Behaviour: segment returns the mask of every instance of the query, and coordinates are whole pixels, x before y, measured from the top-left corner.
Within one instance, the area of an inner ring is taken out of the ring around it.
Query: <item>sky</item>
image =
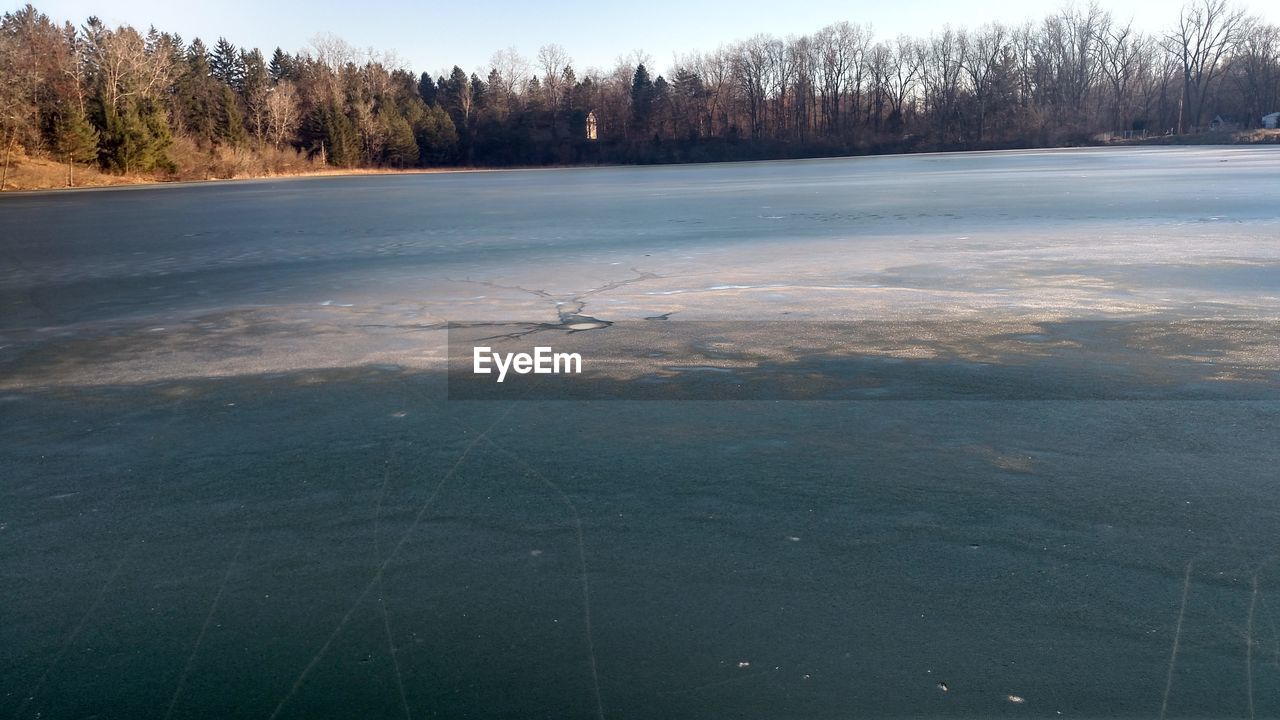
[[[925,36],[947,24],[974,27],[993,21],[1009,23],[1037,20],[1064,7],[1065,0],[877,0],[873,2],[822,0],[713,0],[702,2],[655,0],[643,3],[566,0],[494,0],[474,5],[464,2],[415,2],[384,0],[256,0],[208,0],[198,3],[153,0],[41,0],[32,4],[59,23],[68,19],[79,25],[92,14],[107,22],[179,33],[187,41],[199,36],[210,45],[221,35],[238,46],[260,47],[267,56],[277,45],[292,53],[305,48],[315,36],[330,32],[358,48],[393,52],[407,69],[442,74],[454,65],[485,75],[494,52],[512,46],[532,60],[542,44],[561,44],[580,72],[593,67],[607,71],[639,49],[649,57],[656,75],[672,68],[676,54],[709,50],[765,31],[779,37],[811,33],[830,23],[844,20],[871,25],[878,39],[902,35]],[[1180,5],[1177,0],[1100,0],[1101,7],[1147,31],[1161,31],[1174,25]],[[1270,0],[1242,3],[1251,13],[1280,24],[1280,5]],[[6,12],[26,3],[0,0]]]

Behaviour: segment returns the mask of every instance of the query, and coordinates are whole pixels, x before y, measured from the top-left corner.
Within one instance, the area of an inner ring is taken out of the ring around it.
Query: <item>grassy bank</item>
[[[47,158],[27,156],[20,150],[12,155],[2,191],[44,190],[162,183],[266,178],[376,174],[413,174],[457,171],[471,168],[448,167],[430,168],[341,168],[325,166],[294,151],[238,151],[221,149],[215,153],[203,152],[176,142],[174,169],[142,174],[118,174],[102,172],[97,164],[56,162]],[[1173,135],[1104,142],[1103,145],[1152,146],[1280,144],[1280,130],[1255,129],[1246,131]]]
[[[56,162],[47,158],[31,157],[17,153],[11,160],[2,190],[7,191],[49,190],[183,182],[192,182],[264,178],[374,174],[423,173],[450,171],[456,168],[423,169],[363,168],[345,168],[327,167],[308,161],[281,167],[255,165],[243,166],[227,165],[202,172],[191,171],[120,175],[104,172],[95,164]]]

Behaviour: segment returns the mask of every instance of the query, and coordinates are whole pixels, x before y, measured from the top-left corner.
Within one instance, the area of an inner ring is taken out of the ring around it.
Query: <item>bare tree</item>
[[[547,107],[553,111],[561,105],[565,91],[563,79],[564,69],[571,64],[571,59],[563,47],[557,44],[547,44],[539,48],[537,59],[539,69],[542,73],[542,86]]]
[[[317,61],[335,73],[340,71],[343,67],[356,62],[359,52],[345,40],[338,36],[331,33],[321,33],[312,37],[310,41],[310,54]]]
[[[0,92],[0,112],[4,112],[3,124],[8,131],[6,149],[15,143],[24,145],[30,150],[42,150],[42,139],[40,131],[42,109],[50,106],[51,83],[61,80],[58,64],[59,57],[66,53],[60,32],[46,17],[29,4],[14,12],[5,14],[0,25],[0,37],[4,37],[0,54],[0,84],[8,86]]]
[[[788,114],[787,110],[793,70],[790,57],[786,50],[786,44],[780,39],[771,37],[765,47],[766,53],[766,95],[773,98],[773,124],[776,136],[782,137],[788,135]]]
[[[1148,38],[1134,30],[1131,21],[1123,25],[1109,25],[1099,30],[1098,46],[1100,70],[1111,90],[1111,128],[1118,130],[1128,130],[1134,118],[1138,83],[1150,72],[1151,54],[1151,44]]]
[[[311,73],[316,86],[324,92],[324,99],[339,105],[343,100],[343,90],[341,79],[344,71],[355,63],[358,53],[355,48],[341,38],[331,33],[323,33],[315,36],[310,40],[311,49],[303,52],[303,56],[311,61],[312,69],[316,71]]]
[[[701,77],[706,94],[705,114],[708,131],[714,135],[727,133],[731,125],[730,115],[734,91],[732,51],[722,47],[713,52],[698,56],[691,65],[695,68],[695,72]]]
[[[251,89],[245,98],[248,122],[251,132],[258,141],[265,142],[268,136],[268,130],[267,119],[269,111],[268,104],[270,96],[274,88],[266,84],[261,84]]]
[[[0,82],[0,151],[3,155],[3,168],[0,172],[0,191],[3,191],[7,181],[13,149],[17,142],[18,133],[25,127],[26,114],[20,86],[15,82]],[[0,77],[11,78],[16,77],[17,56],[20,50],[18,43],[8,32],[0,33]]]
[[[839,132],[842,127],[844,98],[847,93],[852,93],[855,113],[860,89],[862,66],[871,43],[871,32],[860,25],[842,22],[824,27],[815,36],[820,62],[820,78],[819,82],[821,102],[827,132]]]
[[[1242,99],[1242,104],[1252,124],[1258,123],[1262,115],[1280,109],[1280,28],[1252,19],[1241,35],[1241,39],[1233,63],[1236,68],[1236,84]]]
[[[1182,8],[1176,29],[1165,38],[1167,49],[1179,59],[1182,73],[1183,89],[1178,115],[1178,133],[1184,132],[1188,125],[1200,127],[1210,87],[1223,69],[1225,59],[1239,41],[1246,26],[1244,10],[1232,7],[1227,0],[1196,0]]]
[[[496,72],[495,82],[490,82],[491,102],[499,119],[504,119],[513,108],[525,81],[530,73],[531,67],[528,60],[524,57],[512,46],[493,54],[490,61],[491,69]]]
[[[963,54],[966,47],[960,40],[959,34],[949,26],[945,26],[942,33],[933,35],[924,47],[922,76],[925,93],[925,102],[933,121],[938,138],[942,142],[950,142],[956,139],[963,70],[965,59]]]
[[[130,27],[122,27],[115,30],[103,29],[88,47],[90,63],[99,80],[102,101],[107,108],[114,111],[126,100],[132,98],[155,99],[171,85],[174,71],[171,57],[168,53],[149,52],[146,41],[137,31]]]
[[[734,81],[744,101],[752,138],[759,138],[764,134],[765,110],[768,100],[767,91],[768,75],[770,64],[770,44],[774,41],[769,35],[760,34],[735,46],[732,51]]]
[[[895,131],[900,130],[904,120],[906,102],[913,94],[918,83],[922,67],[922,55],[920,46],[911,38],[901,34],[895,42],[892,50],[891,69],[886,75],[887,94],[890,105],[890,115],[899,126]]]
[[[1009,41],[1009,32],[1005,26],[997,23],[988,25],[974,33],[962,32],[957,36],[961,47],[961,66],[967,75],[977,112],[977,117],[974,132],[977,142],[986,140],[986,120],[989,108],[992,75],[997,69],[1006,52]]]
[[[276,149],[280,149],[293,134],[300,123],[301,115],[296,87],[292,82],[285,80],[270,88],[265,103],[265,117],[266,137]]]
[[[789,39],[787,46],[788,61],[792,71],[792,101],[793,125],[800,140],[805,142],[816,121],[817,95],[816,81],[819,62],[815,43],[808,35]]]

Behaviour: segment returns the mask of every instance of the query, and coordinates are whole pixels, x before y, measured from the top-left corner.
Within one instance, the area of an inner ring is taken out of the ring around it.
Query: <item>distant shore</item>
[[[58,190],[150,185],[161,185],[274,179],[371,175],[405,175],[582,167],[602,167],[598,165],[538,166],[442,166],[430,168],[342,168],[334,167],[264,174],[246,174],[227,177],[167,177],[155,174],[120,175],[103,172],[92,164],[76,163],[71,171],[71,183],[68,182],[68,165],[45,158],[20,156],[13,161],[1,192]],[[1190,146],[1280,144],[1280,130],[1257,129],[1248,131],[1212,132],[1194,134],[1149,136],[1144,138],[1118,139],[1074,147]],[[923,151],[928,153],[977,151],[1006,149],[1031,150],[1065,149],[1063,145],[1015,148],[959,147]],[[791,159],[809,159],[826,156],[806,156]],[[917,153],[866,153],[872,155]],[[751,158],[728,162],[751,162]]]

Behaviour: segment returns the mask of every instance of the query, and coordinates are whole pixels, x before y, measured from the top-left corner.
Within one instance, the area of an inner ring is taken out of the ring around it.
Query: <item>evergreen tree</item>
[[[241,60],[244,72],[239,93],[241,106],[248,111],[245,124],[259,141],[265,138],[267,118],[269,110],[268,103],[271,90],[271,83],[266,64],[260,52],[256,48],[251,51],[241,51]]]
[[[536,76],[532,76],[526,84],[524,91],[525,102],[527,110],[532,113],[541,112],[544,108],[544,94],[542,91],[542,84]]]
[[[631,101],[633,118],[639,131],[647,135],[650,120],[652,113],[654,86],[643,63],[637,66],[634,75],[631,90]]]
[[[418,87],[419,95],[425,104],[429,106],[434,106],[438,104],[438,92],[437,85],[429,73],[423,72],[419,80]]]
[[[503,118],[510,111],[510,99],[503,90],[501,74],[496,68],[492,68],[487,76],[488,100],[487,106],[498,118]]]
[[[441,83],[439,87],[439,97],[440,105],[448,111],[456,128],[463,129],[467,127],[472,105],[472,98],[470,82],[465,72],[459,66],[454,66],[449,78]]]
[[[401,69],[395,69],[390,72],[390,86],[388,92],[397,107],[403,110],[413,103],[418,103],[421,99],[418,95],[418,82],[416,78],[411,72]]]
[[[211,74],[210,65],[210,55],[207,47],[200,38],[196,37],[187,49],[186,58],[187,62],[192,68],[197,70],[204,76],[208,76]]]
[[[82,110],[74,104],[64,104],[57,117],[54,129],[56,151],[73,162],[85,162],[96,159],[98,154],[99,133]]]
[[[231,88],[239,89],[244,71],[239,54],[235,46],[221,36],[215,46],[209,61],[210,71],[213,76]]]
[[[221,85],[217,106],[216,138],[218,142],[234,146],[238,146],[244,143],[246,136],[242,114],[239,107],[239,101],[235,92],[229,86]]]
[[[707,94],[701,78],[697,73],[683,66],[677,69],[672,86],[672,101],[676,106],[677,122],[690,139],[696,139],[701,133],[701,114],[702,106]]]
[[[270,62],[268,66],[268,74],[273,84],[278,83],[283,80],[289,79],[293,79],[294,71],[294,64],[292,58],[282,51],[281,47],[276,47],[274,51]]]
[[[239,86],[237,88],[242,98],[247,99],[255,96],[258,91],[269,85],[270,77],[261,52],[256,48],[251,51],[240,51],[240,65],[242,69],[242,74]]]
[[[670,114],[670,86],[661,74],[653,83],[651,98],[651,107],[652,123],[656,138],[663,133],[663,128],[666,120]]]
[[[322,156],[328,165],[340,167],[353,167],[358,164],[360,157],[360,139],[355,125],[345,114],[337,103],[330,101],[318,108],[313,120],[315,141],[313,152]]]
[[[567,112],[571,112],[574,105],[574,92],[578,85],[575,72],[571,65],[566,65],[562,73],[561,82],[564,89],[562,100],[563,110]]]
[[[171,53],[169,59],[171,63],[178,63],[185,57],[186,47],[180,34],[173,33],[168,35],[168,45]]]
[[[407,120],[401,115],[390,112],[384,112],[381,119],[383,123],[386,140],[382,161],[393,167],[403,168],[415,165],[419,160],[419,148],[412,128]]]
[[[172,140],[164,111],[158,104],[148,100],[126,102],[117,108],[105,107],[101,137],[102,161],[106,168],[124,174],[170,168],[165,152]]]
[[[489,106],[489,89],[485,82],[480,79],[474,72],[470,77],[471,90],[472,96],[472,113],[478,113],[483,111]]]
[[[427,108],[415,131],[422,165],[435,165],[451,163],[456,160],[458,149],[458,135],[449,114],[436,104]]]
[[[214,142],[217,132],[217,115],[220,98],[216,80],[212,79],[208,53],[202,41],[197,37],[187,49],[186,58],[176,83],[177,111],[176,115],[181,127],[201,145],[208,145]]]

